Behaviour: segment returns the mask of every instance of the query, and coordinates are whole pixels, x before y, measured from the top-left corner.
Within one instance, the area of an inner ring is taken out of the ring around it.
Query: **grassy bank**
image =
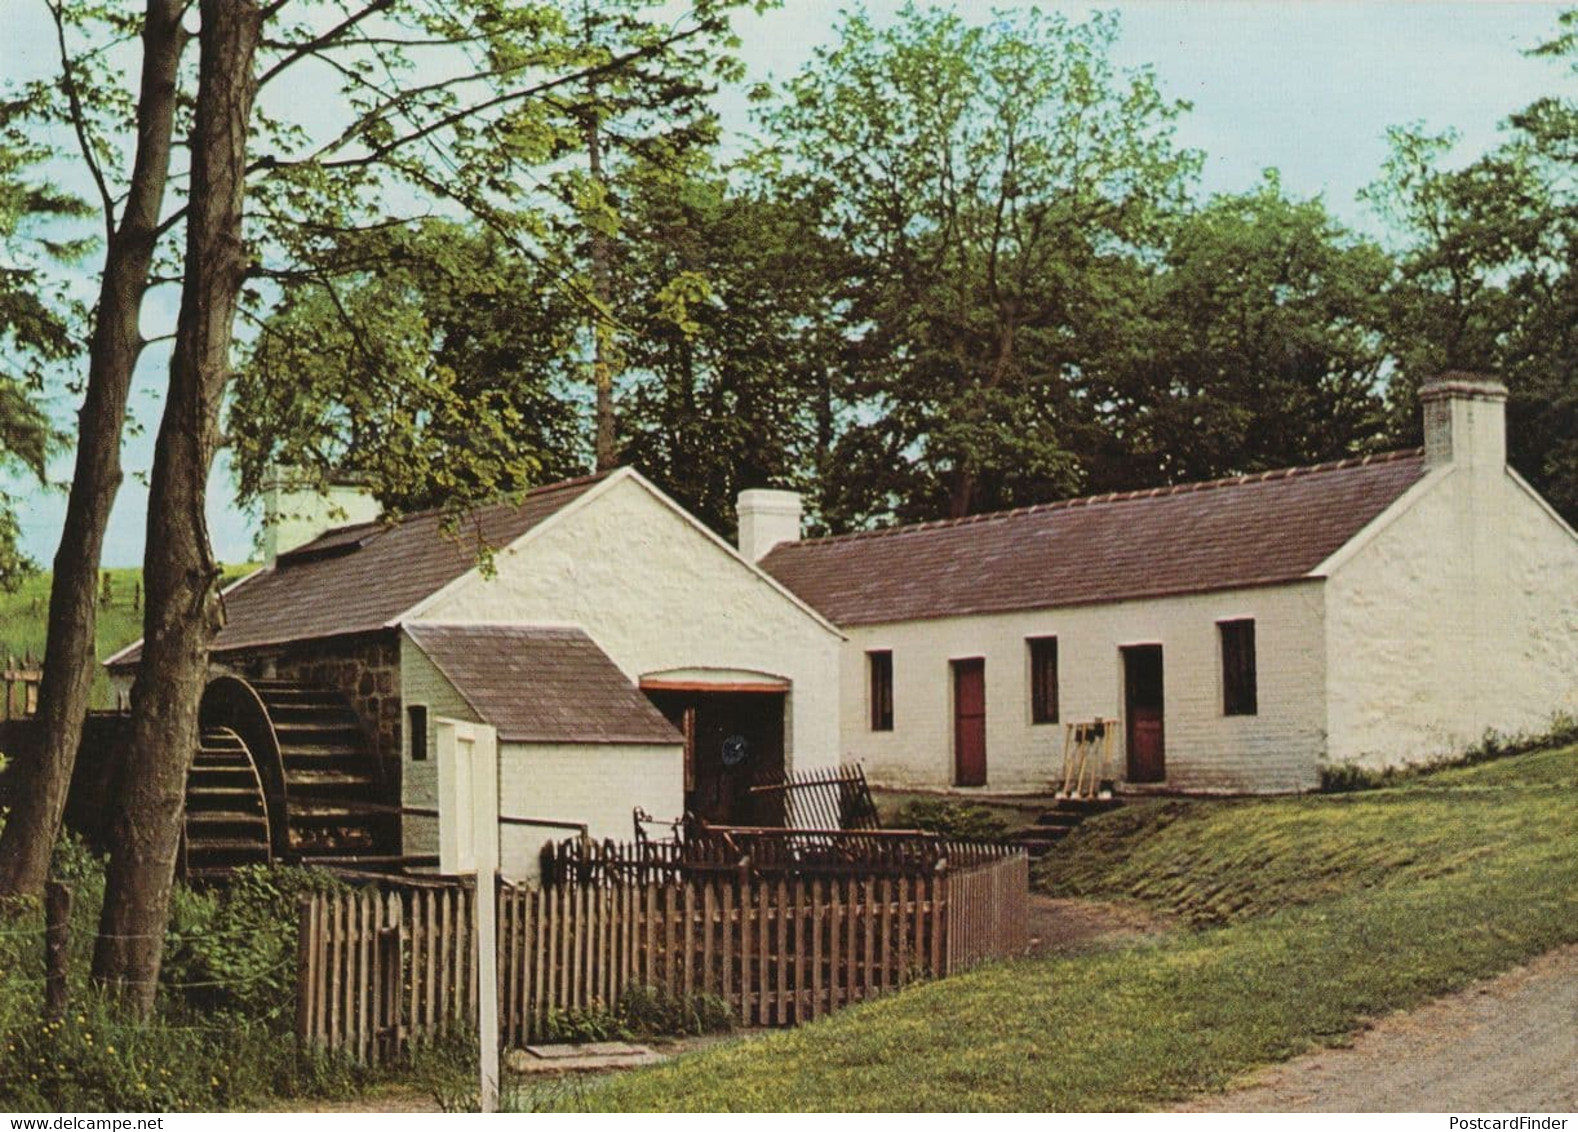
[[[0,663],[6,656],[42,658],[47,636],[48,608],[52,575],[46,571],[25,579],[16,592],[0,592]],[[96,626],[97,656],[102,661],[142,636],[141,570],[137,568],[116,568],[101,571],[100,601]],[[113,707],[107,678],[100,672],[95,680],[94,707]],[[224,567],[223,580],[227,583],[255,569],[255,565],[244,564]],[[108,577],[108,590],[101,588]]]
[[[1244,1070],[1322,1044],[1340,1043],[1370,1016],[1412,1006],[1578,937],[1578,748],[1566,747],[1414,779],[1399,787],[1350,795],[1234,802],[1170,801],[1138,804],[1087,824],[1038,875],[1038,884],[1055,894],[1134,900],[1177,915],[1189,925],[1151,945],[1072,958],[1016,961],[925,986],[812,1025],[628,1076],[581,1095],[580,1104],[603,1109],[1139,1109],[1165,1106],[1194,1092],[1221,1088]]]

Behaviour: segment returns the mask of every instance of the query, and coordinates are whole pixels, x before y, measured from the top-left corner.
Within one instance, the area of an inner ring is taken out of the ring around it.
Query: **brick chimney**
[[[365,485],[349,477],[331,479],[324,484],[298,467],[274,466],[261,486],[264,509],[263,548],[266,565],[272,565],[279,555],[302,546],[333,528],[376,520],[383,509]]]
[[[758,562],[775,546],[784,542],[798,541],[801,535],[802,502],[799,494],[792,491],[769,489],[748,489],[740,493],[737,500],[738,542],[740,553],[750,562]]]
[[[1423,409],[1426,465],[1433,468],[1449,463],[1471,469],[1501,470],[1506,462],[1505,385],[1484,375],[1448,371],[1428,381],[1420,388],[1419,396]]]

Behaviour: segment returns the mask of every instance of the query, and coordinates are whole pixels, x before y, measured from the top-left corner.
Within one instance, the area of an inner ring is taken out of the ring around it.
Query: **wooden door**
[[[1123,648],[1122,653],[1124,661],[1127,780],[1133,783],[1159,783],[1165,781],[1165,762],[1163,652],[1159,644]]]
[[[953,660],[956,786],[982,786],[987,782],[984,659]]]

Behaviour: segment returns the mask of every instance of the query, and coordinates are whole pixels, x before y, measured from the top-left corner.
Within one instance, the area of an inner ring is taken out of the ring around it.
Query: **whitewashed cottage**
[[[1506,463],[1505,387],[1477,376],[1449,374],[1424,388],[1424,449],[1168,488],[1078,499],[999,513],[824,539],[799,540],[797,501],[787,493],[742,496],[742,551],[848,634],[840,659],[840,739],[843,756],[863,763],[873,781],[894,786],[1020,791],[1043,790],[1060,775],[1066,721],[1119,719],[1116,778],[1130,789],[1226,792],[1296,791],[1314,787],[1324,764],[1392,765],[1457,751],[1485,735],[1544,729],[1555,712],[1578,713],[1578,535]]]

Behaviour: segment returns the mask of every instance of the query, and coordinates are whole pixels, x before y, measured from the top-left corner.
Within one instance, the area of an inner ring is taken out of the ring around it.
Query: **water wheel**
[[[338,692],[298,682],[222,676],[213,680],[205,691],[201,712],[204,741],[195,759],[187,794],[188,851],[186,857],[187,876],[213,875],[255,860],[302,861],[373,857],[398,854],[399,826],[376,758],[347,699]],[[239,807],[243,770],[262,810],[260,823],[256,806]],[[241,841],[249,840],[252,850],[243,853]]]
[[[187,781],[181,857],[183,875],[190,879],[204,879],[222,875],[241,865],[269,863],[273,856],[269,813],[264,787],[251,753],[239,735],[229,727],[217,726],[204,728]]]

